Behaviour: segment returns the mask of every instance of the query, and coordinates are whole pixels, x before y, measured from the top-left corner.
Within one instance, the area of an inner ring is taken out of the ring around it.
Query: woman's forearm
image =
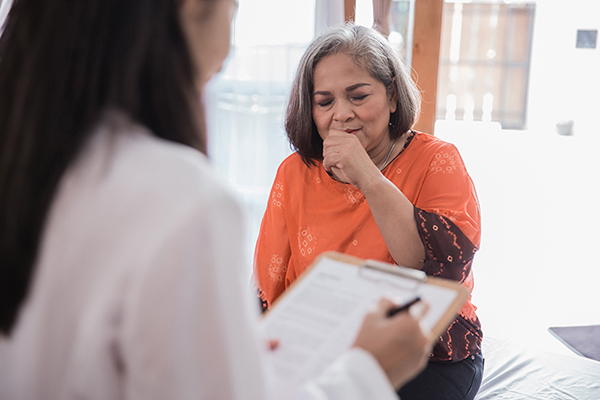
[[[414,206],[398,188],[380,173],[378,177],[371,179],[359,188],[365,196],[369,205],[371,212],[391,255],[397,264],[407,267],[421,269],[425,255],[425,249],[419,235],[414,215]]]

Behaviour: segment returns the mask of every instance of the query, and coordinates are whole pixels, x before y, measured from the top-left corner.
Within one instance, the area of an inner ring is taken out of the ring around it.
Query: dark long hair
[[[194,88],[194,72],[187,44],[180,24],[176,0],[15,0],[0,40],[0,334],[9,335],[29,289],[45,219],[59,181],[69,164],[77,154],[103,111],[109,108],[119,109],[150,129],[156,136],[195,147],[205,153],[204,127],[199,118],[199,97]]]

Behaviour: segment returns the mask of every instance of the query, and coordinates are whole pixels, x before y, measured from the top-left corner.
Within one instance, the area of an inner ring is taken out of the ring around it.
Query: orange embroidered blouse
[[[394,263],[374,220],[364,195],[354,186],[333,180],[319,162],[317,166],[306,167],[297,153],[293,153],[280,165],[272,188],[256,246],[254,263],[256,284],[263,303],[268,307],[312,262],[321,252],[333,250],[359,257]],[[456,147],[430,135],[412,131],[402,152],[383,170],[383,174],[398,187],[414,206],[418,230],[426,251],[423,269],[427,274],[460,281],[473,290],[472,260],[480,242],[480,212],[475,188]],[[433,359],[440,361],[457,361],[479,352],[482,336],[480,324],[470,297],[456,319],[441,337],[432,354]]]

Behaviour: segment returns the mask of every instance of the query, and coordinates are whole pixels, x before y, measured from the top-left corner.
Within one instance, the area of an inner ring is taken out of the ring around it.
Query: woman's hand
[[[358,188],[373,178],[377,178],[380,174],[379,169],[375,165],[362,145],[359,140],[355,135],[339,130],[330,130],[328,135],[323,142],[323,162],[325,169],[333,174],[338,181],[349,183]]]
[[[422,302],[413,305],[408,312],[402,312],[392,317],[387,318],[387,312],[396,305],[388,299],[383,298],[374,309],[367,314],[353,346],[362,348],[372,354],[380,364],[394,387],[399,388],[417,375],[426,366],[432,346],[431,333],[422,321],[422,317],[426,313],[428,306]]]

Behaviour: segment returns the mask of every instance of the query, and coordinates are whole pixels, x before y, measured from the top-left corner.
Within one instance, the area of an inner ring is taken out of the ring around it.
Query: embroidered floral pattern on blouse
[[[300,229],[298,233],[298,247],[301,255],[306,256],[311,255],[315,249],[317,244],[317,240],[315,236],[311,233],[309,229],[305,227]]]
[[[350,185],[346,185],[344,189],[344,198],[351,204],[358,204],[362,203],[365,199],[363,194],[361,191]]]
[[[442,152],[436,154],[433,158],[429,166],[430,173],[453,173],[457,170],[456,162],[453,155],[452,155],[447,152]]]
[[[287,269],[287,265],[284,265],[283,261],[283,257],[279,256],[280,255],[273,254],[269,260],[268,269],[268,273],[271,279],[275,282],[283,282],[284,275]]]
[[[273,206],[275,206],[281,208],[283,197],[283,188],[284,186],[282,182],[278,181],[277,180],[273,186],[270,197],[270,200]]]

